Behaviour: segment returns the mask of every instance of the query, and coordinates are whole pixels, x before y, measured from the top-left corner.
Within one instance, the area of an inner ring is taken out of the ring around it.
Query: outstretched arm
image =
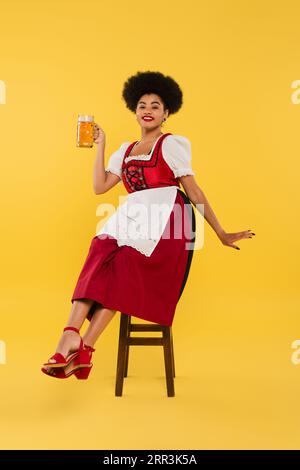
[[[238,246],[233,243],[244,238],[252,238],[252,235],[256,235],[250,230],[247,230],[239,232],[232,233],[228,233],[222,228],[205,195],[201,189],[198,185],[193,175],[187,175],[179,178],[179,180],[183,187],[186,193],[190,200],[204,217],[205,219],[213,229],[223,245],[231,247],[240,250]],[[197,206],[197,204],[203,204],[204,212],[203,214],[201,210],[202,206]]]

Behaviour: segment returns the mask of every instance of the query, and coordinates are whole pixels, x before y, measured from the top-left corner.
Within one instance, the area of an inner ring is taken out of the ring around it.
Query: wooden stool
[[[174,385],[175,369],[173,345],[172,331],[172,327],[156,324],[143,324],[131,323],[131,316],[121,312],[120,317],[120,322],[119,339],[117,365],[115,392],[115,396],[122,396],[124,377],[127,377],[128,368],[129,346],[138,345],[148,345],[163,346],[165,369],[167,392],[168,397],[172,397],[175,396]],[[162,331],[162,337],[130,337],[130,331]]]

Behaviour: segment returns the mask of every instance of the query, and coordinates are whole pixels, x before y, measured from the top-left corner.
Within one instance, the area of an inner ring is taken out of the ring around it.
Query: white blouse
[[[162,154],[164,159],[173,172],[173,173],[176,178],[186,175],[195,175],[195,174],[191,166],[191,142],[185,137],[180,135],[172,134],[165,137],[162,143]],[[105,172],[109,171],[120,177],[120,183],[122,176],[122,164],[125,152],[131,142],[123,142],[119,148],[110,156]],[[126,157],[125,162],[135,159],[140,160],[150,160],[156,144],[160,136],[159,135],[154,143],[151,152],[147,155],[143,154]]]
[[[162,235],[172,211],[175,201],[178,187],[174,185],[170,186],[146,189],[128,193],[125,202],[119,206],[114,214],[109,218],[105,224],[95,235],[108,234],[117,239],[118,246],[130,246],[146,256],[150,256],[154,250]],[[171,134],[164,139],[162,145],[162,151],[163,157],[173,172],[176,178],[186,175],[195,175],[191,165],[191,145],[188,139],[183,136]],[[121,182],[122,168],[122,164],[125,152],[131,142],[124,142],[110,157],[106,170],[118,175]],[[126,162],[135,159],[150,160],[158,138],[155,142],[149,155],[144,154],[126,157]]]

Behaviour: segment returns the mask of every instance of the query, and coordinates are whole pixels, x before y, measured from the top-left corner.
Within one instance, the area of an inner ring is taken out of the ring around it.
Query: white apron
[[[161,237],[171,214],[179,187],[175,186],[167,186],[136,191],[127,194],[126,201],[120,205],[116,211],[96,234],[98,236],[104,234],[110,235],[117,239],[117,243],[120,247],[125,245],[130,246],[146,256],[150,257]]]

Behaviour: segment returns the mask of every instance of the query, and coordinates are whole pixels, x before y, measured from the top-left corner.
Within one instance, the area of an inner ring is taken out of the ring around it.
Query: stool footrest
[[[137,337],[132,337],[127,339],[127,344],[130,345],[155,345],[159,346],[163,345],[163,338]]]
[[[130,324],[130,330],[133,331],[162,331],[165,327],[162,325],[141,324],[136,324],[136,323],[134,324]]]

